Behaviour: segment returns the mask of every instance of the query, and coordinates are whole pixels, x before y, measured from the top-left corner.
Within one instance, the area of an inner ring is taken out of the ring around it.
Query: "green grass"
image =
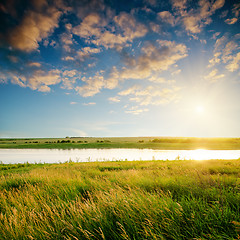
[[[0,165],[0,239],[112,239],[220,239],[240,239],[240,160],[212,160],[210,161],[152,161],[75,163],[53,164],[26,164]]]
[[[162,149],[166,150],[197,149],[201,148],[219,150],[223,149],[228,150],[232,149],[233,150],[240,149],[240,138],[191,138],[171,137],[167,138],[161,137],[125,137],[119,138],[115,137],[109,138],[102,138],[84,137],[82,138],[63,138],[41,139],[0,139],[0,148],[40,148],[53,149],[92,148],[141,148]]]

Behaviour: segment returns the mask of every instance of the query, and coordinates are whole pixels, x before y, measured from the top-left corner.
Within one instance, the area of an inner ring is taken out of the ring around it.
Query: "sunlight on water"
[[[56,163],[65,162],[70,160],[76,162],[85,162],[108,161],[114,161],[118,160],[122,161],[126,160],[130,161],[137,160],[198,160],[221,159],[240,159],[240,150],[206,150],[202,149],[192,150],[164,150],[142,149],[72,149],[68,150],[50,149],[0,149],[0,161],[7,164],[10,163],[23,163],[27,162],[32,163]]]

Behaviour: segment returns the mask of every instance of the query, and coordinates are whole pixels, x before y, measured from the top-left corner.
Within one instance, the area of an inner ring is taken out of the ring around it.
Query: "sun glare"
[[[195,112],[200,115],[204,113],[205,111],[204,107],[202,105],[198,105],[197,107],[196,105]]]

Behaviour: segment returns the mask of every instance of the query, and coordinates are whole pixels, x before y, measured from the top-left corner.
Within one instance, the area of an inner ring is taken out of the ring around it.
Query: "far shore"
[[[210,138],[176,137],[68,137],[64,138],[12,138],[0,139],[0,148],[11,149],[69,149],[75,149],[98,148],[98,149],[105,148],[135,148],[142,149],[146,148],[148,149],[171,150],[189,150],[198,149],[221,150],[240,150],[240,138]]]

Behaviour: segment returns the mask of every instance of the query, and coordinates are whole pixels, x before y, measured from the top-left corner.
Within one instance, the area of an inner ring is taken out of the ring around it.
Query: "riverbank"
[[[98,148],[137,148],[142,149],[146,148],[150,149],[169,150],[191,150],[198,149],[221,150],[240,150],[240,138],[184,138],[178,137],[175,138],[171,137],[167,138],[161,137],[125,137],[119,138],[115,137],[109,138],[95,138],[91,137],[73,138],[66,137],[68,138],[42,138],[38,139],[34,138],[29,139],[0,139],[0,148],[11,148],[20,149],[24,148],[39,149],[75,149]]]
[[[240,235],[240,160],[212,160],[210,161],[150,161],[83,163],[45,164],[28,164],[0,165],[0,239],[121,239],[238,239]]]

